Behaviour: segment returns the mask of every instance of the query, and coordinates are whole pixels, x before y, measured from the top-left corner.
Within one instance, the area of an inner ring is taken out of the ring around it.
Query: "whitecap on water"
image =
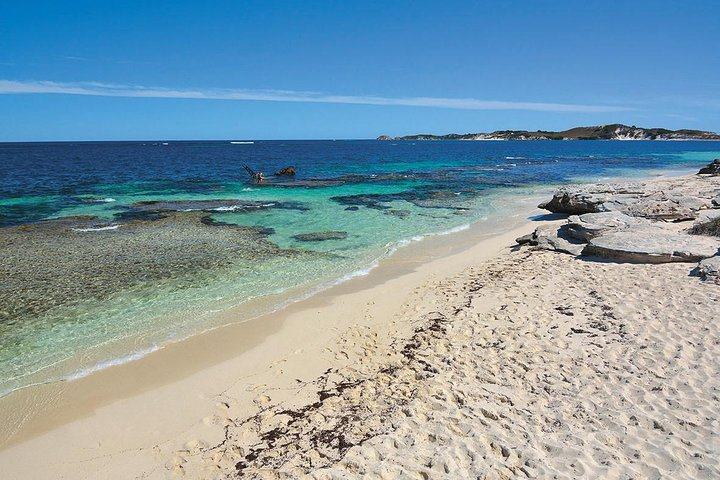
[[[100,227],[77,228],[73,228],[72,230],[78,232],[88,232],[105,231],[114,230],[118,229],[121,225],[117,224],[116,225],[112,225]]]

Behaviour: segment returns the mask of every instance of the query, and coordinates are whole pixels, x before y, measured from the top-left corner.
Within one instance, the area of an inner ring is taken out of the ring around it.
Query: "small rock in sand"
[[[714,256],[700,261],[697,268],[692,272],[699,275],[702,280],[707,281],[712,281],[720,285],[720,256]]]

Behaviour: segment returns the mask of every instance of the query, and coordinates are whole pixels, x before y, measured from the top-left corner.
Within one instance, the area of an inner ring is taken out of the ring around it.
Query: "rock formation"
[[[720,256],[713,256],[713,257],[702,260],[694,272],[698,274],[703,281],[711,281],[719,285],[720,285]]]
[[[569,186],[559,189],[548,202],[543,203],[539,206],[553,212],[572,214],[562,226],[541,225],[531,234],[517,239],[518,244],[529,244],[535,248],[563,252],[582,257],[594,256],[621,262],[652,263],[683,262],[702,262],[696,271],[703,278],[717,279],[720,245],[720,205],[714,201],[720,194],[720,177],[681,177],[636,184],[608,184]],[[695,221],[688,229],[687,220]]]
[[[720,175],[720,159],[716,159],[706,166],[700,169],[699,174]]]

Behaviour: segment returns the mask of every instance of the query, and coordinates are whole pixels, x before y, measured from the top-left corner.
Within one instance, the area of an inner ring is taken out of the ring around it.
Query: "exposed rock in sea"
[[[286,166],[274,174],[277,176],[295,176],[296,174],[296,170],[294,166]]]
[[[720,285],[720,256],[713,256],[699,262],[698,266],[693,273],[698,274],[703,281],[711,281]]]
[[[292,238],[299,241],[310,242],[315,241],[338,240],[346,239],[348,235],[347,232],[341,231],[325,231],[323,232],[318,232],[302,234],[293,235]]]
[[[597,256],[623,262],[652,263],[685,262],[696,262],[716,255],[720,246],[720,240],[707,237],[691,236],[684,233],[676,233],[654,226],[650,226],[609,233],[591,239],[582,252],[583,256]]]
[[[706,166],[700,169],[699,174],[720,175],[720,159],[716,159]]]
[[[206,200],[171,200],[149,201],[137,202],[130,205],[131,211],[178,212],[203,211],[204,212],[247,212],[271,208],[297,210],[306,210],[309,208],[300,202],[288,201],[253,201],[238,199],[210,199]]]
[[[408,217],[411,213],[411,212],[407,210],[391,209],[392,210],[387,210],[383,213],[390,215],[396,216],[402,218]]]

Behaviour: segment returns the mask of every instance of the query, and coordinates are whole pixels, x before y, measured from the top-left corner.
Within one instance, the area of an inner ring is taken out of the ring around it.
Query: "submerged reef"
[[[106,222],[94,217],[68,217],[0,229],[0,276],[3,280],[0,290],[0,327],[19,321],[24,317],[36,317],[58,307],[69,306],[88,300],[100,300],[122,290],[152,286],[171,277],[177,287],[196,285],[204,272],[208,274],[245,264],[252,265],[272,257],[299,255],[299,251],[283,250],[267,239],[267,232],[259,227],[246,227],[215,222],[208,213],[200,211],[179,212],[151,210],[143,218],[125,222]]]

